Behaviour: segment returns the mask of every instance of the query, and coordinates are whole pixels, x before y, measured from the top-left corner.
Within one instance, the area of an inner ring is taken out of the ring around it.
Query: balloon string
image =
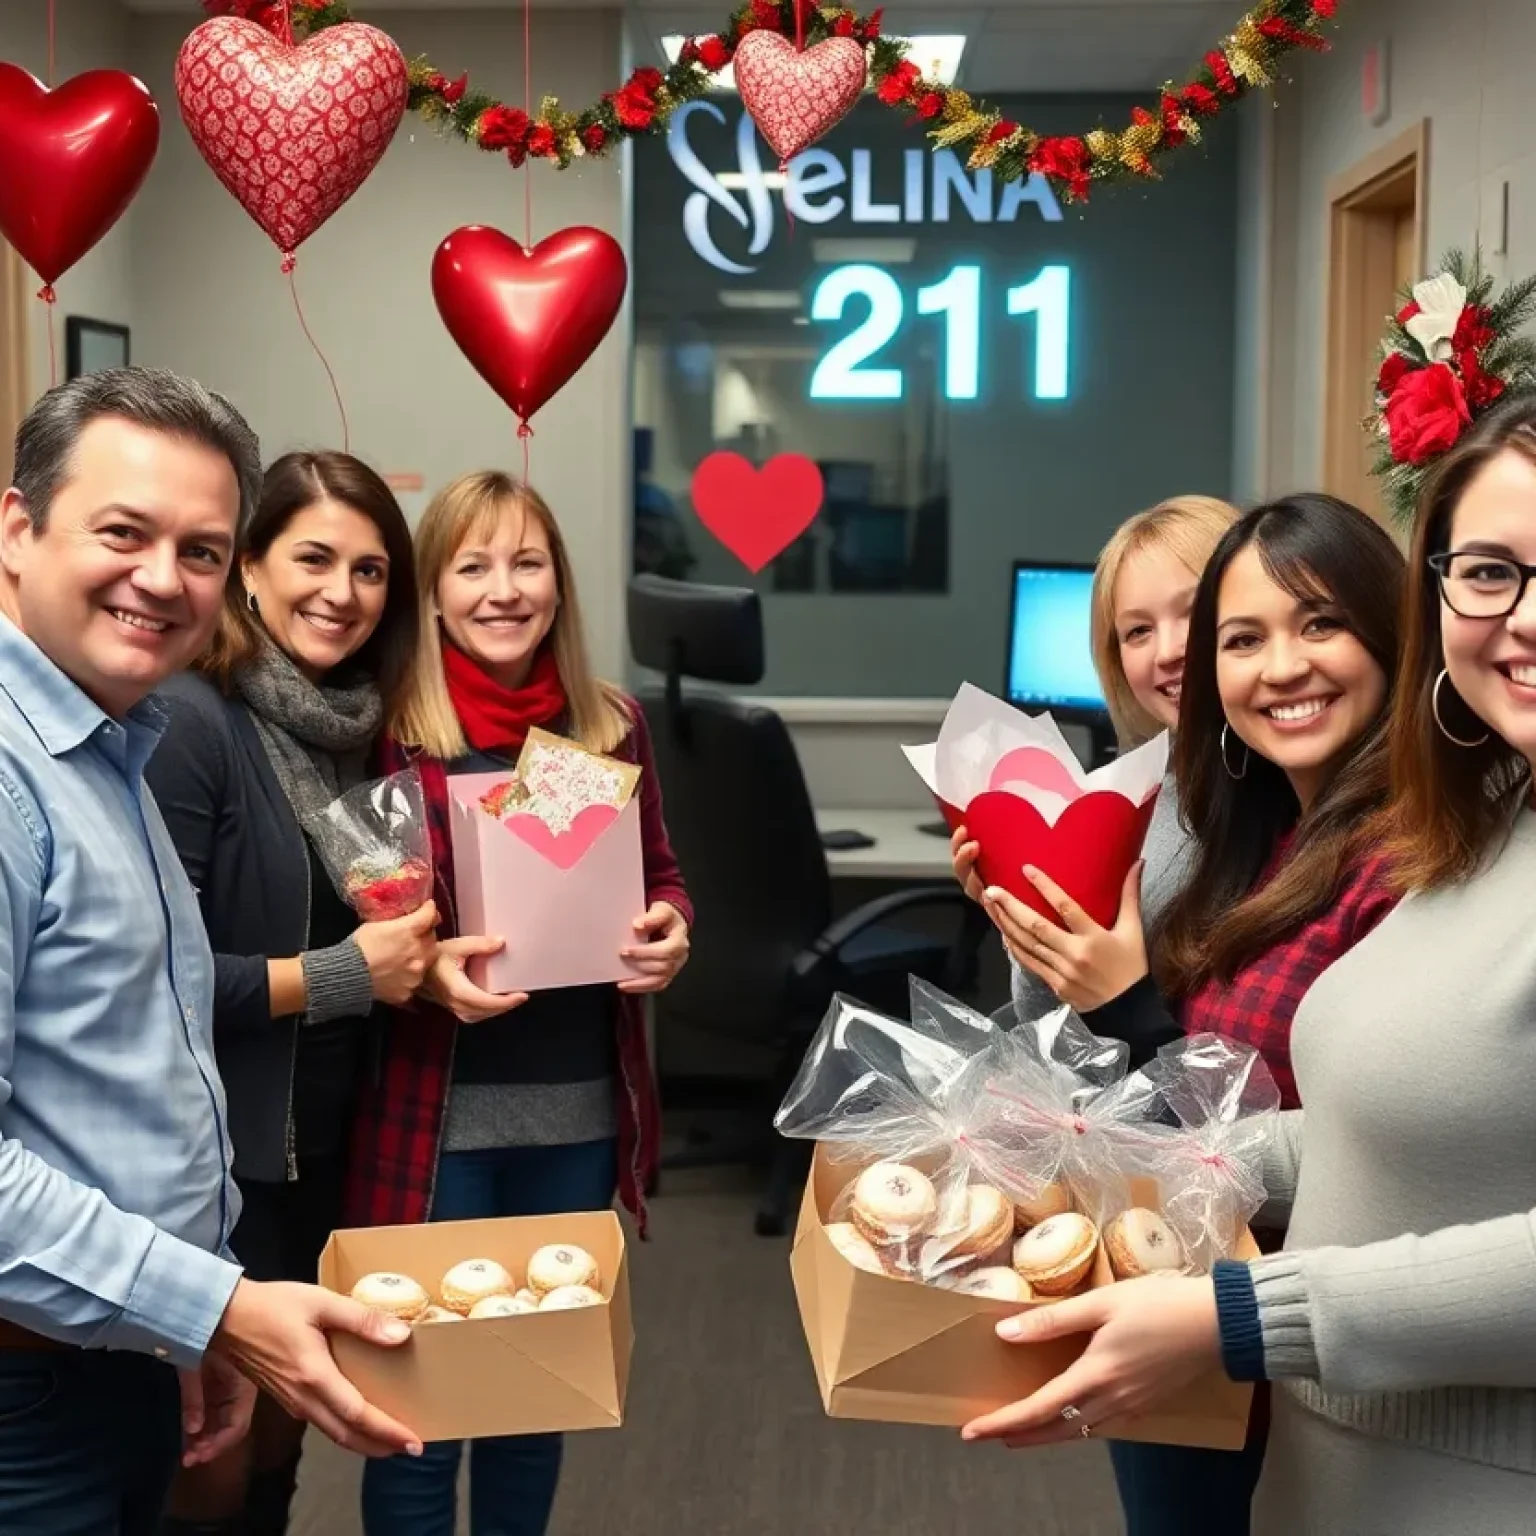
[[[58,386],[58,372],[54,315],[54,307],[56,303],[56,294],[51,284],[45,284],[39,291],[36,297],[46,305],[45,314],[49,347],[50,377],[50,387]]]
[[[794,6],[795,20],[795,46],[797,52],[803,52],[805,47],[805,31],[807,0],[795,0]]]
[[[517,434],[521,442],[523,463],[522,482],[524,486],[528,486],[530,475],[530,448],[533,430],[525,419],[519,425]]]
[[[50,90],[55,86],[56,54],[55,0],[48,0],[47,13],[47,83]]]
[[[523,45],[524,59],[524,113],[532,121],[531,100],[531,0],[524,0],[523,9],[524,33]],[[524,193],[525,251],[532,251],[532,156],[525,158],[523,167]]]
[[[292,20],[292,0],[283,0],[280,13],[281,29],[281,39],[287,46],[292,47],[295,43]]]
[[[348,419],[335,374],[328,360],[312,334],[306,320],[297,288],[294,273],[296,259],[291,252],[283,255],[282,269],[288,277],[295,308],[304,334],[323,366],[330,382],[341,419],[343,452],[350,452],[350,440]]]

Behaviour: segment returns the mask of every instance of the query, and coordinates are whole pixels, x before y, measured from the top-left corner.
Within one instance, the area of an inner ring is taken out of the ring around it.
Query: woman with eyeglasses
[[[1305,1110],[1285,1115],[1266,1181],[1291,1218],[1285,1251],[1247,1263],[1220,1263],[1213,1278],[1134,1281],[999,1326],[1008,1339],[1092,1334],[1080,1361],[1031,1398],[970,1425],[968,1435],[1031,1445],[1076,1435],[1061,1413],[1070,1404],[1088,1422],[1146,1408],[1218,1364],[1233,1378],[1277,1383],[1269,1455],[1253,1508],[1258,1536],[1516,1536],[1531,1530],[1536,1493],[1536,1165],[1529,1085],[1536,1076],[1536,932],[1530,913],[1536,874],[1536,401],[1525,395],[1492,410],[1441,465],[1422,496],[1408,576],[1405,641],[1390,740],[1393,799],[1379,826],[1406,900],[1313,986],[1297,1015],[1293,1044]]]
[[[1368,826],[1387,798],[1387,720],[1397,657],[1403,558],[1386,532],[1360,510],[1324,495],[1299,495],[1255,508],[1229,528],[1205,567],[1191,613],[1174,763],[1176,789],[1192,842],[1186,879],[1164,912],[1149,962],[1133,869],[1114,928],[1101,928],[1042,873],[1030,876],[1062,916],[1063,927],[1048,922],[999,889],[984,896],[1016,960],[1077,1010],[1095,1033],[1128,1040],[1137,1065],[1183,1033],[1215,1032],[1260,1050],[1289,1109],[1299,1105],[1289,1042],[1295,1008],[1317,978],[1383,920],[1396,901]],[[1242,1454],[1116,1442],[1110,1448],[1130,1536],[1242,1536],[1262,1460],[1267,1410],[1261,1395]],[[1279,1233],[1260,1232],[1261,1245],[1279,1247]],[[1099,1422],[1082,1409],[1079,1432]]]

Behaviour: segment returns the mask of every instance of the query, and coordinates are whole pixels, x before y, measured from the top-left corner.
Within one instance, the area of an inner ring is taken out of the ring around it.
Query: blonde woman
[[[384,769],[417,765],[426,790],[443,922],[441,954],[414,1009],[391,1018],[380,1071],[360,1114],[351,1203],[353,1220],[368,1226],[607,1209],[616,1192],[643,1221],[643,1191],[656,1164],[659,1120],[638,995],[665,988],[686,961],[691,910],[666,833],[648,734],[636,704],[592,674],[569,557],[551,509],[530,487],[490,470],[462,477],[437,494],[418,527],[415,544],[423,627],[414,682],[390,726]],[[463,973],[467,956],[495,951],[501,941],[454,932],[447,776],[509,768],[533,727],[553,730],[597,751],[638,764],[647,910],[636,914],[634,944],[625,952],[642,974],[626,982],[513,996],[483,993]],[[474,1447],[470,1529],[474,1536],[542,1536],[560,1473],[559,1435],[481,1440]],[[363,1513],[367,1536],[453,1536],[460,1443],[439,1441],[419,1457],[370,1462],[364,1478]]]
[[[1236,508],[1216,498],[1193,495],[1171,498],[1126,520],[1106,543],[1097,563],[1093,587],[1092,641],[1095,665],[1122,751],[1177,726],[1190,612],[1199,578],[1218,542],[1239,515]],[[1187,875],[1188,838],[1180,823],[1177,795],[1171,775],[1163,785],[1145,843],[1141,893],[1143,920],[1153,930]],[[1047,984],[1011,959],[1013,1000],[1020,1018],[1037,1018],[1061,1005]],[[955,873],[973,899],[982,900],[982,887],[974,868],[978,848],[961,826],[951,842]]]

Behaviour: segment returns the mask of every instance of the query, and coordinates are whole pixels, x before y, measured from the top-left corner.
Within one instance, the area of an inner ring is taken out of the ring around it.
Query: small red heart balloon
[[[1041,915],[1062,927],[1058,914],[1022,872],[1027,863],[1044,872],[1102,926],[1109,927],[1116,921],[1123,885],[1130,868],[1140,854],[1157,799],[1156,792],[1139,807],[1122,795],[1105,791],[1091,792],[1070,803],[1053,824],[1048,824],[1031,802],[1006,791],[987,791],[973,797],[963,816],[969,836],[979,844],[977,868],[984,885],[1004,888]]]
[[[598,346],[618,315],[627,285],[627,263],[620,244],[600,229],[577,226],[558,231],[528,250],[495,228],[468,225],[445,238],[434,256],[431,279],[434,298],[444,324],[471,364],[524,423],[568,382]]]
[[[16,64],[0,63],[0,232],[47,284],[53,283],[106,235],[131,203],[153,161],[159,142],[159,111],[145,84],[130,75],[116,70],[92,70],[73,77],[51,91]]]
[[[714,536],[756,574],[807,529],[820,511],[824,497],[823,477],[816,463],[798,454],[781,454],[772,458],[759,469],[735,452],[719,451],[708,455],[695,470],[690,487],[695,513]]]

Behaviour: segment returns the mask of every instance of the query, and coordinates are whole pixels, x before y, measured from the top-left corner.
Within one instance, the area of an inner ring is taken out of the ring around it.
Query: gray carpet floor
[[[962,1445],[952,1431],[828,1420],[822,1410],[797,1316],[788,1270],[788,1243],[754,1236],[750,1189],[713,1173],[671,1175],[653,1210],[653,1241],[631,1247],[636,1344],[625,1428],[570,1437],[551,1536],[936,1536],[961,1529],[1021,1536],[1120,1536],[1122,1528],[1105,1452],[1097,1445],[1028,1453]],[[312,1434],[304,1465],[292,1536],[356,1536],[358,1462]]]

